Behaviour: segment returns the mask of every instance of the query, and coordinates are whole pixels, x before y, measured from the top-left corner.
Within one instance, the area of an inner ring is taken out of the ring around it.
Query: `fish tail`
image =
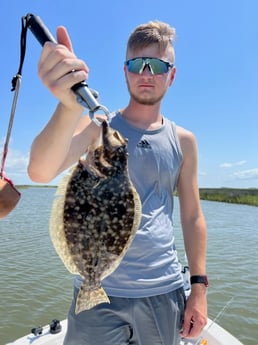
[[[101,287],[98,288],[93,290],[89,290],[85,289],[83,285],[82,285],[77,296],[75,311],[75,315],[85,310],[88,310],[92,308],[101,303],[110,303],[110,301],[103,288]]]

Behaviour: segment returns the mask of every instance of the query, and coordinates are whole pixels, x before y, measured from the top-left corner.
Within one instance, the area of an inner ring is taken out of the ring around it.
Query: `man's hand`
[[[192,290],[190,295],[187,301],[186,306],[184,318],[183,329],[180,335],[185,338],[195,338],[199,336],[207,322],[207,307],[206,288],[203,284],[199,284],[192,285]]]
[[[46,42],[44,45],[38,65],[38,73],[43,83],[51,92],[56,97],[57,97],[62,104],[69,109],[78,110],[84,109],[78,104],[75,93],[70,89],[75,84],[87,79],[89,70],[86,64],[81,60],[77,58],[73,51],[72,44],[68,33],[64,26],[57,27],[57,39],[58,43]]]

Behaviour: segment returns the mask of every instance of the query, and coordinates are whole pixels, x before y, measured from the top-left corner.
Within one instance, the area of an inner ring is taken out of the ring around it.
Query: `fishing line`
[[[231,304],[235,297],[234,296],[230,298],[230,299],[223,307],[218,313],[214,319],[213,319],[211,324],[210,324],[206,330],[207,331],[222,317],[225,312],[225,311],[229,306]],[[202,337],[199,337],[195,343],[192,345],[196,345],[201,344],[200,342],[202,339]]]

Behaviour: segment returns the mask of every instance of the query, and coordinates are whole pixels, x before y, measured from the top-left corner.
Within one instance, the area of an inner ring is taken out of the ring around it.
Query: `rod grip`
[[[28,14],[27,17],[27,23],[28,27],[39,42],[42,46],[43,46],[45,42],[50,41],[54,43],[57,43],[56,40],[40,18],[39,16],[36,16],[32,14]]]
[[[26,17],[27,25],[35,37],[39,42],[42,46],[48,41],[55,43],[57,43],[56,39],[53,36],[49,30],[40,18],[30,13]],[[91,91],[88,87],[87,83],[84,81],[73,85],[72,89],[76,94],[78,98],[79,103],[85,106],[92,111],[95,111],[100,108],[100,105]]]

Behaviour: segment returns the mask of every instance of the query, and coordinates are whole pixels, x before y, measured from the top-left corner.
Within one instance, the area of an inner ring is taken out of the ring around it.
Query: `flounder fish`
[[[109,299],[101,285],[101,281],[117,268],[129,247],[139,226],[141,218],[141,204],[140,199],[129,177],[128,170],[128,163],[127,140],[117,131],[103,121],[102,125],[101,144],[96,143],[88,149],[85,159],[80,159],[78,163],[64,179],[60,182],[52,208],[50,220],[50,235],[55,249],[66,267],[71,273],[80,275],[83,280],[78,296],[75,310],[76,314],[92,308],[98,304],[105,302],[110,303]]]

